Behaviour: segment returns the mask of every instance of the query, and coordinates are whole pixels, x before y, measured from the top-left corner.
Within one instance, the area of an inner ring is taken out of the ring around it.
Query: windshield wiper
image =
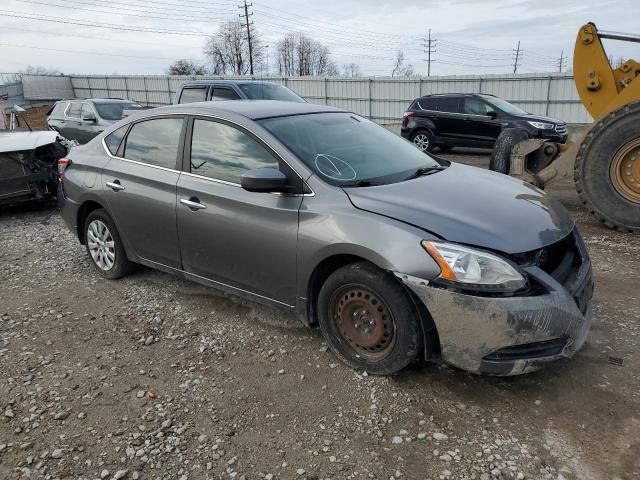
[[[417,170],[408,177],[403,180],[408,180],[432,174],[446,169],[447,167],[439,165],[432,165],[434,166],[422,167],[418,168]]]
[[[357,188],[362,187],[379,186],[384,184],[379,182],[374,182],[367,180],[361,180],[355,182],[342,184],[341,187],[348,188],[353,188],[351,187]]]

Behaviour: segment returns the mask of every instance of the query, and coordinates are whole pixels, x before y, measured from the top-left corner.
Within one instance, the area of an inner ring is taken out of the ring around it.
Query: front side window
[[[265,119],[260,121],[263,126],[322,179],[329,184],[342,186],[363,184],[359,182],[369,182],[377,184],[398,182],[406,179],[419,168],[437,167],[441,165],[403,138],[372,122],[354,114],[346,113],[322,113]]]
[[[117,155],[118,150],[124,136],[129,126],[130,125],[126,125],[114,131],[105,137],[104,141],[109,151],[113,155]]]
[[[264,100],[274,100],[305,103],[305,101],[291,90],[281,85],[261,82],[262,83],[243,83],[238,86],[249,99]]]
[[[226,87],[215,87],[213,93],[212,100],[239,100],[240,96],[236,92],[230,88]]]
[[[80,118],[82,109],[83,102],[72,102],[67,111],[67,116],[69,117],[76,118]]]
[[[187,103],[200,102],[205,101],[206,91],[206,87],[202,87],[194,88],[183,88],[180,98],[179,103]]]
[[[88,103],[83,103],[82,105],[81,114],[81,118],[87,118],[94,117],[95,119],[95,115],[92,108],[91,107]]]
[[[132,126],[126,139],[124,154],[124,158],[166,168],[175,169],[177,158],[179,141],[183,122],[182,117],[173,117],[148,120],[136,123]]]
[[[191,173],[218,180],[239,184],[242,173],[257,168],[279,168],[279,161],[274,155],[255,139],[242,131],[228,125],[208,120],[195,119],[194,121],[191,145]]]
[[[94,104],[99,116],[103,119],[113,121],[122,119],[124,110],[139,110],[143,108],[141,105],[133,102],[109,102],[101,103],[97,102]]]
[[[464,114],[479,115],[485,116],[491,111],[495,111],[493,107],[486,103],[478,99],[469,97],[464,99]]]

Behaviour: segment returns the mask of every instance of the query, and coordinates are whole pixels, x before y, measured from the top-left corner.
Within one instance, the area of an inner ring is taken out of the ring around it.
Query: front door
[[[497,116],[489,116],[489,112],[494,112],[498,115],[494,107],[478,98],[468,97],[464,99],[465,134],[471,139],[485,146],[491,146],[495,142],[501,131],[501,123]]]
[[[288,305],[295,305],[298,212],[303,199],[299,196],[248,192],[240,187],[240,177],[243,172],[256,168],[279,168],[286,171],[277,156],[253,135],[230,124],[201,118],[194,118],[190,141],[186,139],[187,171],[179,178],[177,193],[177,219],[184,271],[197,277],[238,289]]]
[[[180,158],[182,133],[184,117],[178,116],[143,120],[132,125],[118,152],[123,158],[112,156],[102,173],[103,190],[107,199],[108,206],[118,230],[126,243],[141,258],[153,263],[177,269],[181,268],[180,253],[176,223],[176,187],[180,174],[176,167]]]

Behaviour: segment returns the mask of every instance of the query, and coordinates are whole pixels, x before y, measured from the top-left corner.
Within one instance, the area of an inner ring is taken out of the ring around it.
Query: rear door
[[[437,97],[436,118],[435,122],[441,136],[449,140],[454,139],[460,135],[463,118],[461,114],[461,97],[449,96],[445,96],[441,97]]]
[[[277,168],[289,175],[294,175],[266,145],[251,133],[235,125],[221,121],[196,117],[187,136],[185,152],[187,173],[183,173],[178,182],[177,197],[177,218],[184,271],[191,275],[258,295],[288,305],[295,305],[297,231],[298,227],[298,213],[303,197],[299,195],[286,195],[249,192],[240,187],[240,175],[250,169],[266,167]]]
[[[492,111],[499,115],[493,106],[476,97],[466,97],[464,100],[464,106],[463,110],[464,116],[464,129],[462,133],[470,139],[485,146],[490,146],[495,142],[501,131],[501,121],[496,117],[489,116],[488,113]]]
[[[180,253],[176,223],[176,187],[180,174],[177,165],[182,153],[184,116],[167,116],[158,118],[144,119],[133,124],[119,146],[116,155],[112,155],[102,173],[103,189],[113,219],[122,237],[127,244],[139,257],[158,266],[166,266],[176,269],[181,269]],[[109,136],[104,141],[112,149]]]

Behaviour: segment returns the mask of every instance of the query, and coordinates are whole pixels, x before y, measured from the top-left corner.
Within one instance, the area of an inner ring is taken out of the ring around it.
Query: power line
[[[250,67],[250,74],[254,75],[253,58],[252,39],[250,25],[253,25],[253,20],[250,24],[249,17],[253,15],[253,11],[250,15],[247,7],[254,5],[251,3],[247,5],[247,0],[244,0],[244,4],[237,7],[241,9],[244,8],[244,15],[240,14],[239,17],[245,17],[247,35],[249,51]]]

